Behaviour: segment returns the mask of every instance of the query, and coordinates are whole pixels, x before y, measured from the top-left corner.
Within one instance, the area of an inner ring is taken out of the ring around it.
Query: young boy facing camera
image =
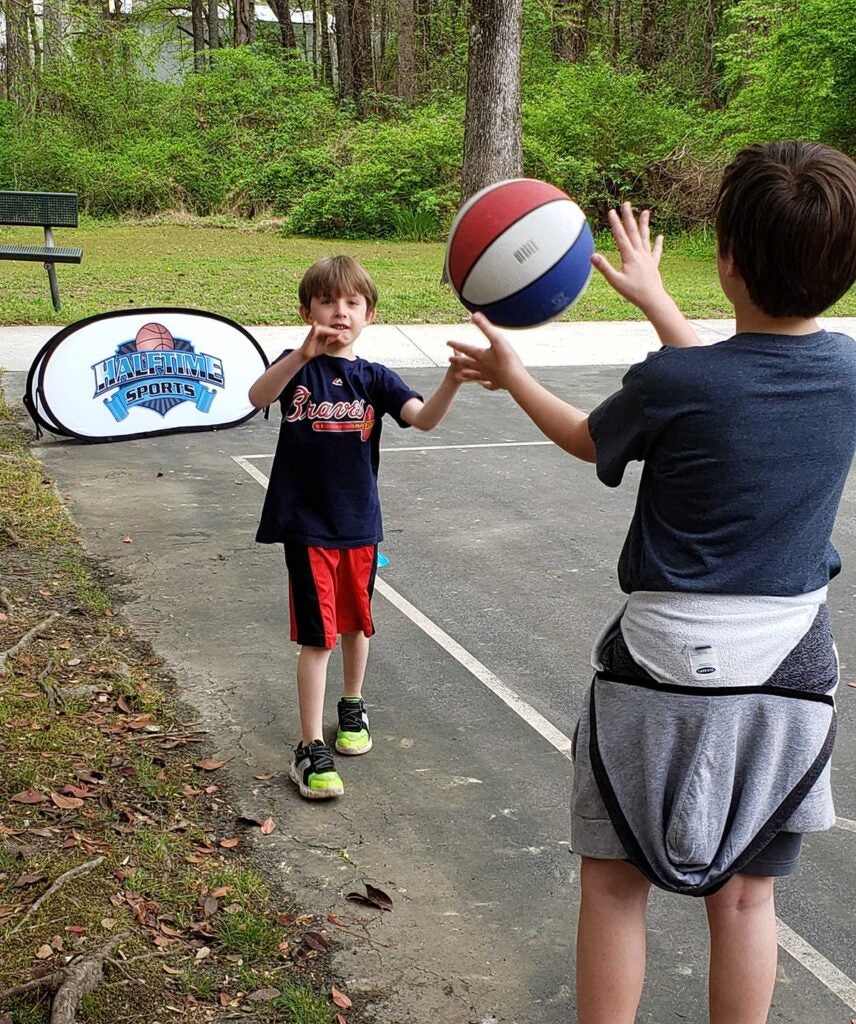
[[[773,879],[796,871],[802,833],[830,829],[834,822],[829,762],[835,731],[834,702],[839,670],[827,606],[827,586],[842,566],[829,537],[856,447],[856,344],[848,337],[823,330],[814,319],[846,293],[856,279],[856,164],[845,155],[821,144],[788,142],[748,147],[725,170],[716,210],[718,278],[736,316],[736,334],[720,343],[702,346],[663,287],[658,268],[662,239],[650,244],[647,212],[636,223],[629,205],[610,217],[622,264],[618,270],[597,254],[593,263],[614,288],[646,313],[666,347],[629,369],[619,390],[588,415],[558,399],[531,378],[502,334],[481,319],[489,348],[452,343],[464,361],[457,377],[507,391],[550,439],[574,456],[592,463],[604,484],[617,488],[630,462],[643,462],[636,506],[617,569],[626,602],[595,644],[595,674],[577,727],[571,845],[582,858],[577,954],[578,1024],[633,1024],[644,981],[646,909],[650,885],[704,898],[710,934],[710,1024],[764,1024],[771,1001],[778,957]]]
[[[382,419],[387,414],[400,426],[430,431],[444,418],[458,389],[452,365],[435,392],[426,402],[391,369],[358,357],[353,349],[364,327],[374,319],[378,293],[368,273],[350,256],[321,259],[308,269],[299,286],[300,315],[311,328],[299,349],[285,351],[250,388],[249,399],[259,409],[279,400],[283,419],[256,540],[262,543],[283,543],[288,574],[291,639],[301,646],[296,668],[301,736],[289,772],[303,797],[316,800],[340,796],[345,789],[321,730],[328,660],[341,634],[345,692],[338,705],[337,753],[360,756],[370,750],[372,742],[362,690],[373,626],[371,604],[382,525],[377,483]]]

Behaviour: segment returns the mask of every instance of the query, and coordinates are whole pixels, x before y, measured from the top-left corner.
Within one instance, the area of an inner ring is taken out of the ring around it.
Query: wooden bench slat
[[[82,258],[82,249],[74,247],[59,247],[29,246],[8,244],[0,245],[0,259],[42,262],[81,263]]]

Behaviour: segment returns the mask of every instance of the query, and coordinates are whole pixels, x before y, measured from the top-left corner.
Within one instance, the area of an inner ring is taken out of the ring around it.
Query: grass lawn
[[[386,323],[459,322],[467,315],[449,288],[440,284],[444,248],[442,243],[409,243],[389,241],[337,241],[286,237],[275,227],[200,221],[177,222],[163,221],[143,224],[86,222],[77,230],[57,230],[57,244],[78,245],[85,251],[82,265],[57,267],[63,310],[57,315],[50,304],[47,277],[41,264],[6,261],[0,264],[0,325],[37,324],[65,324],[108,310],[163,305],[203,308],[248,324],[298,324],[296,291],[302,273],[315,258],[344,251],[363,262],[377,282],[380,298],[377,321]],[[668,242],[663,262],[664,278],[684,311],[693,318],[728,316],[730,311],[719,290],[715,272],[713,236],[680,237]],[[638,314],[595,276],[588,290],[567,319],[606,320],[638,318]],[[40,229],[0,229],[0,242],[40,243]],[[831,311],[833,315],[856,315],[856,289]],[[614,251],[609,238],[600,239],[603,252]]]

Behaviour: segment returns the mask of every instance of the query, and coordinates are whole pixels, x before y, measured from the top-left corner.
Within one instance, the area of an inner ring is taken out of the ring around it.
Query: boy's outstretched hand
[[[657,236],[652,247],[650,236],[650,212],[643,209],[637,221],[629,201],[621,205],[621,211],[612,210],[608,212],[609,223],[622,265],[616,269],[602,254],[596,253],[591,257],[592,264],[618,293],[635,305],[642,308],[658,290],[664,290],[659,269],[664,240],[662,235]]]
[[[650,213],[645,209],[636,220],[630,202],[624,202],[620,211],[610,210],[608,215],[610,226],[622,264],[617,269],[600,253],[592,254],[592,264],[618,293],[641,310],[651,322],[663,344],[675,347],[690,347],[702,344],[665,288],[659,270],[659,265],[663,249],[663,236],[658,234],[652,246],[650,235]]]
[[[476,381],[488,390],[509,389],[515,378],[526,371],[516,352],[503,334],[482,313],[476,313],[470,318],[490,342],[487,347],[456,341],[446,342],[454,350],[454,355],[450,357],[455,379],[460,382]]]

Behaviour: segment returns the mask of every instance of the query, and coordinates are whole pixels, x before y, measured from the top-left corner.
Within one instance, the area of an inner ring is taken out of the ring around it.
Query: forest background
[[[0,100],[0,188],[76,191],[85,212],[96,217],[143,216],[179,210],[198,216],[274,217],[285,232],[319,237],[441,239],[461,201],[468,56],[475,32],[500,22],[519,1],[522,27],[515,42],[520,68],[523,172],[565,188],[600,226],[608,208],[625,199],[654,208],[659,226],[687,231],[706,226],[722,166],[746,142],[789,137],[823,140],[852,153],[856,147],[856,5],[849,0],[408,0],[313,0],[310,17],[330,30],[297,37],[286,0],[271,0],[272,19],[262,21],[250,0],[195,0],[185,12],[156,0],[86,0],[0,0],[5,21],[4,96]],[[177,37],[187,39],[185,71],[164,82],[155,73],[164,46]]]

